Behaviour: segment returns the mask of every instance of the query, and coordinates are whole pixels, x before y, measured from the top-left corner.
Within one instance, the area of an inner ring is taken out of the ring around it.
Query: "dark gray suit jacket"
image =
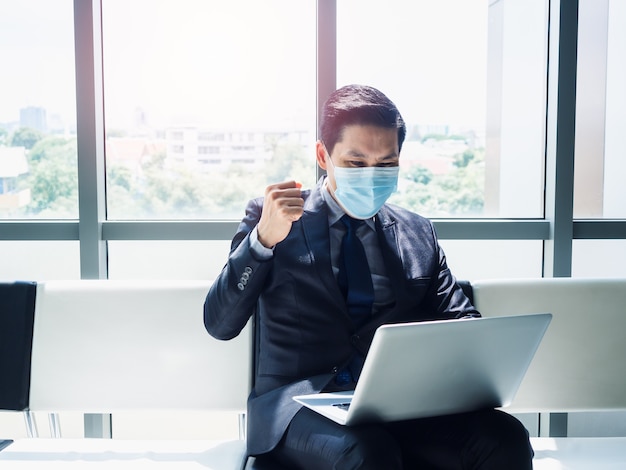
[[[448,268],[431,222],[415,213],[386,204],[377,215],[375,224],[387,270],[395,295],[395,305],[372,317],[371,321],[357,331],[352,330],[346,306],[331,267],[329,233],[327,209],[320,192],[322,188],[321,179],[315,189],[302,192],[305,199],[304,213],[300,220],[294,223],[287,238],[275,246],[273,259],[257,260],[250,250],[249,234],[259,221],[263,203],[262,197],[251,201],[234,238],[227,263],[209,291],[204,308],[205,327],[212,336],[225,340],[236,337],[255,312],[257,350],[254,389],[248,402],[248,452],[253,456],[273,450],[290,422],[301,406],[290,398],[297,394],[320,392],[332,379],[335,373],[345,365],[356,351],[366,354],[376,329],[380,324],[452,318],[478,314],[456,283]]]

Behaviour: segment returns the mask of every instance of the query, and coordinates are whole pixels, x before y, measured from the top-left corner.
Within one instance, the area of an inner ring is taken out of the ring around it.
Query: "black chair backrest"
[[[36,282],[17,281],[15,282],[0,282],[0,410],[23,411],[29,408],[29,400],[31,358],[36,292]]]

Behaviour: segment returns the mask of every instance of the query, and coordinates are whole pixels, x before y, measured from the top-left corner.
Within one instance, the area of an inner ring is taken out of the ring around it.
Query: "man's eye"
[[[352,167],[361,167],[365,166],[365,163],[362,161],[347,161],[348,165]]]

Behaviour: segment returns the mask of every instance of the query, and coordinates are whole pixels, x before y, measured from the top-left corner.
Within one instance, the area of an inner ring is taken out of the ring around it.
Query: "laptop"
[[[376,332],[357,384],[353,391],[323,393],[294,396],[294,400],[342,425],[352,425],[371,422],[395,421],[444,415],[506,406],[511,403],[552,318],[550,312],[509,316],[473,318],[383,325]]]

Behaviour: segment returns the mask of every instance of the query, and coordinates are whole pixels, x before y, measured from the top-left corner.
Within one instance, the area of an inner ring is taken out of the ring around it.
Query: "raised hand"
[[[262,214],[257,229],[258,239],[260,243],[266,247],[271,248],[286,238],[290,231],[293,222],[299,220],[303,213],[304,200],[301,196],[301,190],[302,184],[295,181],[287,181],[268,186],[265,191],[265,196]]]

